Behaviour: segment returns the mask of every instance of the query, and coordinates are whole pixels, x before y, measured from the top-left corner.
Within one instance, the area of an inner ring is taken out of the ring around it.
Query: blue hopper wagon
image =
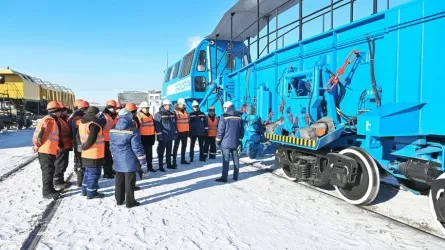
[[[445,93],[438,88],[444,66],[445,51],[441,45],[445,39],[445,0],[413,0],[378,12],[377,0],[367,1],[372,4],[372,14],[363,18],[354,19],[356,0],[339,0],[305,15],[303,10],[307,1],[289,0],[269,0],[255,1],[239,0],[223,17],[213,32],[194,49],[166,70],[162,95],[174,102],[180,97],[185,98],[189,107],[193,100],[199,101],[204,112],[213,105],[222,114],[222,102],[229,100],[243,113],[246,133],[243,142],[244,151],[253,158],[262,154],[264,142],[271,142],[276,145],[275,160],[288,179],[309,183],[315,186],[333,185],[341,198],[350,204],[363,205],[371,204],[379,193],[381,174],[388,173],[415,193],[429,195],[431,212],[439,228],[445,233],[445,121],[442,117]],[[270,31],[272,21],[293,7],[297,9],[296,20],[282,27]],[[303,38],[304,27],[317,18],[323,18],[323,32]],[[349,14],[347,24],[333,26],[334,11],[346,7]],[[278,46],[292,30],[299,36],[288,46]],[[326,17],[330,17],[330,27],[325,28]],[[268,29],[265,35],[259,34],[264,28]]]

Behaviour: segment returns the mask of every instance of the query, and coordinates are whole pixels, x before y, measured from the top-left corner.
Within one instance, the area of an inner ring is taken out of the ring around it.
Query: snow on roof
[[[239,0],[234,6],[227,11],[211,34],[204,38],[209,39],[216,39],[216,35],[219,35],[218,40],[231,40],[231,14],[234,13],[233,20],[233,41],[243,41],[248,37],[255,37],[258,32],[256,24],[252,25],[257,19],[257,0]],[[279,8],[278,11],[278,15],[299,3],[299,0],[259,0],[260,14],[260,31],[267,25],[267,19],[263,18],[268,16],[271,20],[276,14],[275,9]]]

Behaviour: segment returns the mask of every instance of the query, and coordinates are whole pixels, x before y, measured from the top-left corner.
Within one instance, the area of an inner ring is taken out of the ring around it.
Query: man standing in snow
[[[189,122],[191,143],[190,144],[190,162],[193,162],[194,154],[194,148],[196,140],[198,139],[199,147],[199,161],[205,161],[204,149],[206,136],[208,131],[207,120],[206,116],[199,108],[199,104],[197,101],[193,101],[192,105],[193,107],[193,111],[189,117],[190,121]]]
[[[38,159],[41,166],[42,176],[42,193],[43,197],[49,199],[53,198],[54,199],[60,197],[60,192],[57,192],[54,187],[53,181],[55,170],[55,166],[56,156],[60,148],[63,148],[63,142],[60,138],[60,132],[61,128],[59,118],[61,115],[61,109],[57,101],[50,101],[47,106],[48,115],[45,116],[39,123],[34,133],[32,140],[34,145],[33,150],[38,153]]]
[[[176,120],[176,115],[170,111],[170,107],[171,103],[168,99],[162,101],[162,105],[159,110],[159,112],[155,114],[154,122],[155,124],[155,129],[158,142],[158,147],[157,149],[159,165],[159,169],[161,172],[165,172],[163,165],[163,161],[164,153],[166,153],[166,158],[167,168],[174,169],[174,167],[172,164],[172,142],[176,139],[177,135]]]
[[[68,110],[62,102],[58,102],[62,113],[59,119],[61,130],[59,131],[60,135],[60,138],[63,142],[63,148],[59,149],[56,158],[55,165],[54,182],[54,186],[56,190],[61,190],[66,188],[70,186],[70,183],[64,181],[64,174],[68,166],[69,162],[69,152],[73,150],[73,138],[70,127],[67,121],[68,117],[67,112]]]
[[[78,128],[81,120],[89,106],[89,102],[82,100],[78,102],[77,103],[76,107],[77,107],[76,111],[68,118],[68,123],[71,129],[74,147],[74,172],[76,173],[77,179],[77,186],[80,187],[82,186],[84,173],[84,169],[82,166],[81,155],[79,151],[77,151],[77,142],[76,137],[78,132]]]
[[[216,181],[221,182],[227,182],[229,168],[230,156],[231,154],[233,158],[234,166],[233,180],[238,180],[239,170],[239,162],[238,147],[240,147],[242,139],[244,135],[243,122],[239,114],[234,107],[230,101],[226,101],[223,106],[225,112],[219,121],[218,126],[218,130],[216,138],[216,142],[218,146],[222,148],[223,156],[223,165],[222,174],[221,178],[216,179]]]
[[[91,105],[86,111],[84,116],[80,122],[77,137],[77,143],[78,147],[77,150],[81,152],[82,161],[82,165],[85,169],[82,188],[82,195],[87,196],[88,199],[99,198],[103,198],[104,194],[98,192],[98,182],[101,173],[101,169],[104,164],[105,152],[105,147],[103,130],[99,122],[99,109]]]

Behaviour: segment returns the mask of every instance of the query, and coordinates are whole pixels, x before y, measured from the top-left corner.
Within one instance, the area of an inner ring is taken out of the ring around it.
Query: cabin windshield
[[[202,50],[201,50],[199,54],[198,60],[197,69],[198,72],[202,72],[206,71],[206,67],[207,59],[206,51]]]

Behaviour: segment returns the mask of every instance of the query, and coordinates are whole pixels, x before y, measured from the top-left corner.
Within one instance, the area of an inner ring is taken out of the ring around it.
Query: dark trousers
[[[112,169],[113,164],[113,160],[110,149],[110,143],[109,141],[105,141],[105,162],[103,166],[103,171],[104,175],[108,176],[109,175],[113,175],[113,167]]]
[[[209,157],[209,159],[215,159],[216,157],[216,137],[209,137],[209,135],[206,139],[205,148],[204,146],[205,152],[204,150],[204,155],[206,158]],[[210,153],[209,151],[210,148]]]
[[[163,166],[163,161],[164,153],[166,153],[166,160],[167,166],[172,166],[171,158],[172,148],[173,141],[169,140],[170,141],[159,141],[158,144],[157,151],[158,155],[159,167],[162,168]]]
[[[185,160],[185,156],[187,144],[187,135],[181,135],[183,136],[178,136],[175,140],[173,151],[173,162],[176,163],[178,149],[179,147],[180,142],[181,144],[181,160]]]
[[[129,205],[133,205],[136,201],[134,197],[134,188],[136,181],[136,176],[135,172],[126,173],[120,172],[116,172],[115,189],[115,195],[116,203],[119,205],[123,204],[124,200],[126,201],[126,205],[129,206]]]
[[[54,155],[42,153],[38,153],[38,159],[41,167],[42,175],[42,195],[46,195],[55,192],[53,181],[55,170],[55,164],[56,156]]]
[[[91,167],[85,166],[85,170],[82,187],[82,191],[83,195],[87,195],[89,197],[95,196],[98,192],[98,188],[99,188],[98,182],[100,178],[101,172],[101,168],[99,167]]]
[[[234,165],[234,170],[233,177],[234,179],[238,179],[239,171],[239,157],[237,149],[230,149],[224,148],[222,149],[223,157],[223,162],[222,179],[223,179],[227,180],[228,176],[230,159],[230,154],[232,157],[232,158]]]
[[[198,139],[199,147],[199,158],[200,160],[205,159],[204,152],[205,136],[193,136],[191,137],[190,152],[190,159],[193,160],[194,156],[194,148],[196,141],[196,139]]]
[[[74,151],[74,172],[76,173],[77,179],[77,185],[78,187],[82,186],[84,173],[84,170],[82,166],[81,154],[82,153],[77,151],[77,146],[75,145],[73,149]]]
[[[69,150],[60,150],[56,156],[55,165],[54,184],[60,184],[64,183],[64,174],[68,166],[69,160]]]
[[[144,145],[143,143],[144,151],[144,152],[146,156],[146,158],[148,169],[152,169],[153,167],[152,163],[153,159],[153,155],[152,151],[153,145],[151,144],[146,144]]]

